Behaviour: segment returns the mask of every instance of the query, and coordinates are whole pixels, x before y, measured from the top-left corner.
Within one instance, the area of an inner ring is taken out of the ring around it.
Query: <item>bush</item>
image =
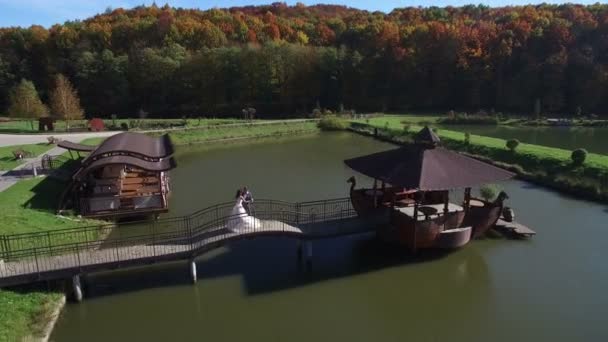
[[[436,121],[440,124],[453,125],[467,124],[480,125],[495,125],[499,123],[497,117],[489,116],[485,114],[468,115],[465,113],[461,114],[455,114],[454,116],[441,118]]]
[[[515,152],[516,148],[518,147],[520,143],[519,140],[515,139],[511,139],[506,142],[506,146],[510,151]]]
[[[493,201],[497,197],[500,190],[498,186],[493,184],[488,184],[483,186],[479,189],[480,196],[485,200],[488,201]]]
[[[322,118],[319,122],[318,127],[323,130],[334,131],[339,130],[343,130],[347,129],[349,125],[347,121],[332,115],[330,115]]]
[[[578,166],[582,165],[585,161],[588,153],[585,149],[581,148],[574,150],[571,155],[571,158],[574,165]]]

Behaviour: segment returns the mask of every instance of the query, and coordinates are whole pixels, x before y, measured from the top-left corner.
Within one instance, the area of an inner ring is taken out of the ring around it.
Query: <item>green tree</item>
[[[67,129],[69,130],[69,122],[72,120],[82,119],[84,116],[84,112],[80,105],[80,101],[76,91],[68,79],[61,74],[57,74],[55,78],[55,87],[50,94],[51,106],[51,113],[56,118],[65,120]]]
[[[33,120],[41,117],[48,116],[49,111],[46,105],[43,104],[39,97],[36,89],[34,85],[30,80],[22,79],[21,81],[13,90],[10,97],[10,106],[8,111],[10,116],[16,118],[25,118],[30,119],[30,123],[32,130],[34,129]]]

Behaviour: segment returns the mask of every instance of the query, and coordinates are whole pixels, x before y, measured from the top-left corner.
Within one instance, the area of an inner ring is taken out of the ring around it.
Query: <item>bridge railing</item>
[[[282,231],[297,233],[297,228],[316,223],[344,219],[357,216],[348,198],[296,203],[267,200],[256,200],[251,207],[252,218],[249,224],[231,229],[231,222],[239,222],[243,218],[239,215],[229,215],[234,203],[222,203],[196,212],[190,215],[166,218],[154,221],[132,222],[116,226],[111,224],[59,230],[50,232],[31,233],[11,235],[0,235],[0,259],[4,259],[4,266],[0,267],[0,278],[17,274],[39,273],[62,268],[75,268],[102,263],[111,263],[175,253],[192,253],[205,246],[245,234],[267,231],[272,232]]]

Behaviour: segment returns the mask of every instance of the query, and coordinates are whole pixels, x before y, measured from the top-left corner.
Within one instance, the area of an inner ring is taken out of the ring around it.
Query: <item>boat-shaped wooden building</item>
[[[112,219],[121,217],[136,216],[155,216],[168,211],[168,199],[170,191],[169,171],[177,166],[173,157],[174,147],[168,135],[157,137],[136,133],[121,133],[108,138],[92,150],[86,151],[91,147],[67,142],[63,142],[58,145],[70,150],[90,153],[82,162],[71,178],[71,182],[64,193],[61,199],[60,209],[71,206],[84,217],[91,217]]]
[[[374,179],[374,187],[370,189],[356,189],[356,182],[354,176],[348,181],[352,183],[350,194],[353,206],[360,216],[375,216],[386,221],[387,225],[381,232],[387,239],[400,242],[414,251],[423,248],[453,248],[463,246],[471,239],[482,235],[497,222],[503,211],[503,201],[508,197],[502,191],[496,200],[488,202],[471,196],[471,187],[513,178],[514,174],[486,163],[440,147],[440,139],[430,128],[426,127],[416,135],[414,143],[400,148],[351,159],[344,161],[350,168]],[[461,203],[450,202],[449,190],[464,189],[464,197]]]

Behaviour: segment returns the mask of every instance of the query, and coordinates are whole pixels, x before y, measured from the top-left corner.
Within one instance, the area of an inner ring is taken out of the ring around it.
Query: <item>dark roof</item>
[[[85,145],[72,142],[65,140],[58,142],[57,146],[65,149],[70,150],[82,152],[90,152],[94,151],[97,147],[98,146]]]
[[[93,162],[77,172],[74,176],[74,178],[80,178],[89,173],[97,169],[110,165],[130,165],[143,170],[156,172],[167,171],[176,167],[176,162],[173,157],[167,158],[160,161],[148,161],[136,157],[120,155],[118,156],[112,156],[100,159]]]
[[[167,133],[160,137],[152,137],[144,134],[125,132],[110,137],[100,144],[98,148],[88,156],[87,160],[92,160],[101,155],[108,153],[131,153],[140,155],[151,158],[164,158],[171,155],[174,151],[172,143]]]
[[[414,141],[417,143],[436,145],[440,142],[440,138],[437,135],[432,129],[427,126],[426,126],[414,136]]]
[[[440,147],[433,148],[420,144],[413,144],[405,147],[346,160],[346,165],[359,172],[370,177],[381,180],[393,185],[409,189],[432,190],[442,190],[469,187],[513,178],[514,174],[494,166]]]

